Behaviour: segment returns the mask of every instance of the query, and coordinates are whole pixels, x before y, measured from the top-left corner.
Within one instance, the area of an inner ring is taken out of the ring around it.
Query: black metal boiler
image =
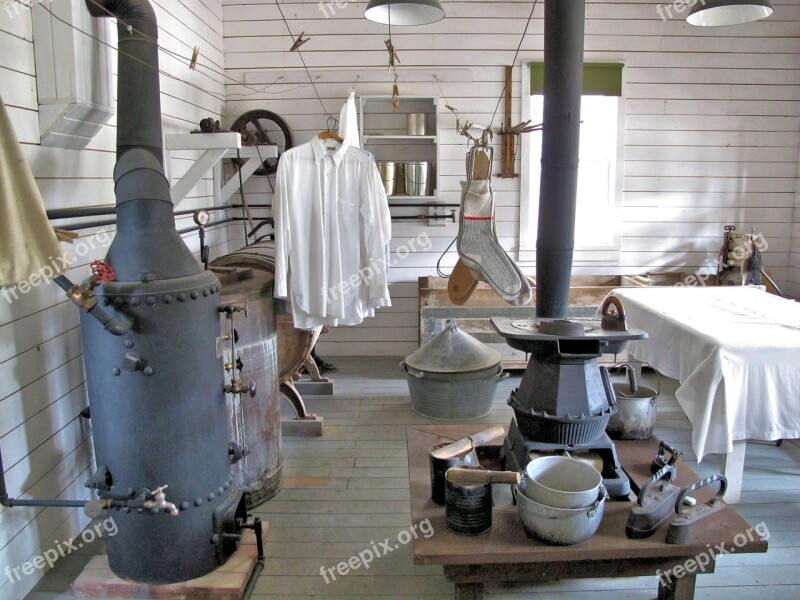
[[[223,366],[215,348],[220,331],[220,283],[212,272],[203,270],[176,231],[169,185],[162,166],[162,137],[156,17],[148,0],[87,0],[87,6],[94,17],[117,17],[119,34],[117,163],[114,172],[117,207],[117,233],[107,256],[116,278],[97,287],[96,300],[113,319],[105,323],[88,312],[81,319],[94,444],[98,469],[91,482],[117,522],[120,533],[107,540],[110,567],[119,577],[145,583],[162,584],[183,581],[207,574],[220,565],[237,549],[240,529],[247,517],[242,495],[232,480],[229,442]]]

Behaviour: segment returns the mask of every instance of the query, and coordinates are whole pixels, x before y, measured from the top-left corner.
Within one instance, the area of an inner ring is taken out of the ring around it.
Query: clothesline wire
[[[190,66],[193,58],[182,55],[159,44],[158,40],[135,28],[103,6],[98,0],[88,0],[94,5],[126,27],[131,32],[137,33],[155,44],[160,51]],[[284,76],[279,76],[276,81],[262,88],[257,88],[235,79],[223,71],[203,62],[198,60],[195,66],[195,70],[202,75],[216,82],[214,79],[200,69],[204,69],[211,73],[219,76],[232,83],[246,88],[255,93],[266,93],[265,90],[277,84]],[[53,14],[51,10],[41,4],[44,9],[58,20],[106,46],[117,50],[119,49],[76,27]],[[160,70],[161,74],[196,88],[224,101],[223,97],[199,87],[185,80]],[[175,37],[175,40],[187,47],[192,48],[187,43]],[[289,89],[276,93],[285,93],[301,87]],[[228,94],[230,96],[245,95],[241,94]],[[154,65],[146,65],[154,69]],[[22,0],[14,0],[21,3]]]
[[[523,43],[528,31],[530,24],[531,23],[538,0],[534,0],[532,7],[523,32],[513,58],[512,63],[512,67],[515,65]],[[504,77],[504,82],[502,91],[499,97],[489,125],[489,130],[491,130],[500,105],[506,93],[507,86],[509,85],[508,77]]]
[[[321,96],[316,85],[315,80],[311,75],[303,55],[301,48],[297,46],[296,51],[299,56],[304,69],[309,79],[311,85],[322,108],[323,116],[331,119],[336,122],[339,120],[331,114],[326,108]],[[285,16],[281,6],[279,0],[274,0],[285,26],[289,34],[293,41],[296,39],[290,28],[288,21]]]

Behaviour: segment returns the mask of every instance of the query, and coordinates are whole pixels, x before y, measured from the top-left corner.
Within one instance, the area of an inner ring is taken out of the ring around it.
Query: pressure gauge
[[[196,224],[201,228],[206,226],[210,222],[210,217],[209,213],[205,210],[199,210],[194,212],[193,217]]]

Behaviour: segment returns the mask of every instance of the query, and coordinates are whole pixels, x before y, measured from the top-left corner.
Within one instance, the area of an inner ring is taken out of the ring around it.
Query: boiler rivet
[[[116,297],[114,300],[114,302],[115,306],[119,307],[123,306],[125,302],[124,298],[120,297]]]
[[[229,482],[225,482],[223,485],[224,490],[226,490],[230,488],[230,484]]]
[[[173,300],[173,296],[168,294],[163,297],[164,304],[171,304]]]
[[[189,509],[190,507],[190,503],[185,501],[180,504],[179,508],[184,511]]]
[[[190,295],[192,299],[196,299],[199,297],[199,293],[196,291],[192,291],[190,294]]]
[[[205,289],[202,292],[202,293],[204,297],[208,297],[209,295],[209,290]]]
[[[106,297],[104,297],[103,296],[102,301],[103,306],[109,306],[111,302],[110,298]]]
[[[215,497],[215,494],[212,492],[208,494],[207,499],[208,501],[212,501]]]
[[[177,300],[180,302],[184,302],[186,299],[186,293],[182,292],[179,292],[177,296]]]
[[[122,509],[124,513],[129,514],[131,511],[132,510],[128,507],[126,507]]]
[[[202,505],[203,501],[201,498],[198,498],[194,500],[194,505],[198,507]]]
[[[138,514],[143,514],[144,510],[143,508],[138,508],[137,511]]]
[[[225,489],[223,487],[219,487],[221,488],[218,488],[218,494],[221,495],[224,493]]]
[[[148,296],[145,300],[146,304],[151,307],[156,305],[157,301],[156,297],[154,296]]]
[[[156,515],[160,513],[159,509],[153,508],[151,510],[150,508],[150,513],[154,515]]]
[[[140,306],[141,302],[141,299],[137,297],[135,297],[130,300],[130,305],[135,308],[136,307]]]
[[[112,368],[112,374],[115,376],[119,376],[121,372],[120,368],[115,366],[115,367]]]
[[[144,368],[143,372],[145,376],[151,376],[155,373],[154,372],[153,368],[148,366]]]
[[[128,339],[127,338],[124,342],[124,344],[125,348],[129,349],[133,347],[134,346],[134,342],[132,340]]]

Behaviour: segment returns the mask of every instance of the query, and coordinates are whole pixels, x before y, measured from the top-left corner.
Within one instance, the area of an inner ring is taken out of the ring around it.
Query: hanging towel
[[[353,148],[360,148],[360,144],[357,120],[357,113],[354,94],[352,92],[340,111],[339,128],[339,136]]]
[[[45,274],[50,277],[60,274],[63,269],[65,254],[47,218],[43,200],[29,167],[23,155],[5,105],[0,96],[0,216],[0,286],[11,286],[28,279],[34,274]]]

